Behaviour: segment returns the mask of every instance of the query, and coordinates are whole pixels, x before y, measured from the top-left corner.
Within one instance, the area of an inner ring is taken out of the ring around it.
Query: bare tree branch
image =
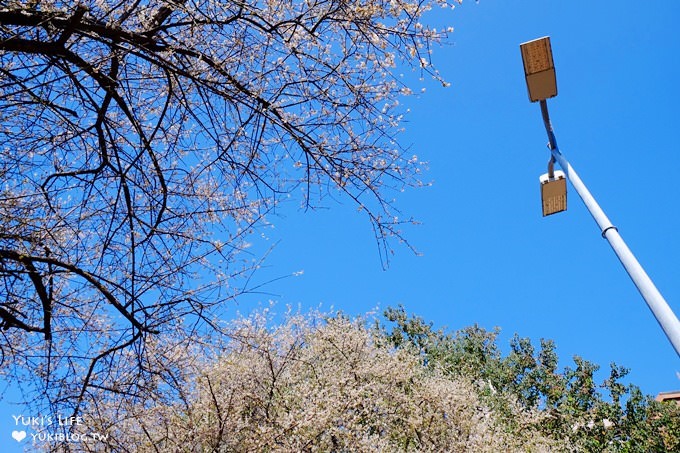
[[[12,370],[17,381],[36,379],[48,405],[65,405],[76,411],[107,393],[141,398],[162,388],[178,396],[181,368],[159,371],[148,351],[158,335],[169,330],[177,347],[189,348],[206,335],[219,331],[225,305],[243,292],[260,288],[250,280],[260,261],[246,251],[248,237],[267,221],[281,200],[297,199],[304,208],[315,208],[340,195],[368,217],[385,264],[394,241],[407,242],[400,228],[411,219],[401,219],[393,196],[405,188],[420,186],[421,162],[397,143],[403,112],[397,100],[410,91],[393,72],[398,65],[441,79],[429,62],[429,46],[446,36],[419,23],[432,4],[418,0],[349,2],[342,0],[297,1],[142,0],[20,1],[0,1],[0,229],[0,351],[5,359],[0,366]]]

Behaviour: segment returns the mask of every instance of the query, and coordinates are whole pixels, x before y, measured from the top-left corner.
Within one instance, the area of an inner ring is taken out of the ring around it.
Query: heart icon
[[[26,432],[22,430],[23,431],[14,431],[12,432],[12,436],[17,442],[21,442],[26,436]]]

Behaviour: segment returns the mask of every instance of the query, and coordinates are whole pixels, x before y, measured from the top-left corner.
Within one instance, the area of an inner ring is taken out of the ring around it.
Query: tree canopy
[[[670,452],[680,449],[680,404],[656,402],[633,385],[622,383],[627,370],[612,364],[609,377],[598,384],[595,377],[596,365],[576,356],[573,367],[559,368],[554,343],[542,339],[537,350],[529,339],[514,336],[509,353],[501,354],[496,332],[472,326],[453,333],[435,329],[419,317],[407,314],[402,308],[389,309],[372,323],[363,318],[352,319],[342,314],[289,314],[279,323],[267,311],[232,321],[227,328],[230,340],[218,346],[173,352],[174,362],[183,366],[182,396],[169,401],[161,391],[144,400],[102,401],[88,407],[82,417],[88,422],[74,431],[106,433],[106,442],[95,438],[79,445],[85,452],[103,448],[115,451],[459,451]],[[158,343],[159,356],[168,357],[168,349]]]
[[[97,388],[136,396],[154,372],[146,341],[164,330],[175,331],[177,343],[190,342],[200,330],[213,327],[220,306],[248,288],[244,284],[258,263],[240,253],[248,246],[248,237],[282,199],[297,199],[303,207],[315,207],[329,194],[346,198],[367,215],[384,257],[390,249],[389,237],[402,239],[392,192],[420,185],[418,157],[406,154],[396,139],[402,119],[398,98],[411,92],[392,71],[398,63],[439,78],[430,61],[430,46],[446,35],[421,24],[421,15],[438,2],[365,0],[278,0],[256,1],[189,0],[84,0],[77,2],[53,0],[13,1],[0,1],[0,275],[1,371],[18,383],[38,376],[50,403],[77,406]]]

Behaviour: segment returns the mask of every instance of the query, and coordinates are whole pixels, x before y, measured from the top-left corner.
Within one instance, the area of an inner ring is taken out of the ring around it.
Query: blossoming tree
[[[38,377],[51,404],[69,404],[74,410],[101,389],[132,397],[142,395],[157,372],[145,344],[162,330],[176,331],[175,342],[186,345],[212,324],[216,309],[244,289],[238,278],[251,272],[252,262],[238,258],[248,236],[281,199],[292,196],[311,208],[331,193],[340,194],[368,216],[382,254],[389,252],[389,238],[403,239],[390,192],[419,184],[420,162],[395,142],[402,118],[397,98],[410,92],[391,71],[402,64],[438,78],[430,63],[429,47],[446,34],[421,25],[421,16],[432,6],[447,6],[445,1],[395,0],[84,0],[73,2],[56,0],[0,1],[0,312],[2,371],[17,382]]]

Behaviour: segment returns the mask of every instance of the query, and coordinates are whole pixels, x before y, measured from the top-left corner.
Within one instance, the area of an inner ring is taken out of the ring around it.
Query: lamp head
[[[547,99],[557,95],[557,90],[555,70],[549,36],[520,44],[520,48],[522,56],[527,86],[530,100],[534,102]]]

